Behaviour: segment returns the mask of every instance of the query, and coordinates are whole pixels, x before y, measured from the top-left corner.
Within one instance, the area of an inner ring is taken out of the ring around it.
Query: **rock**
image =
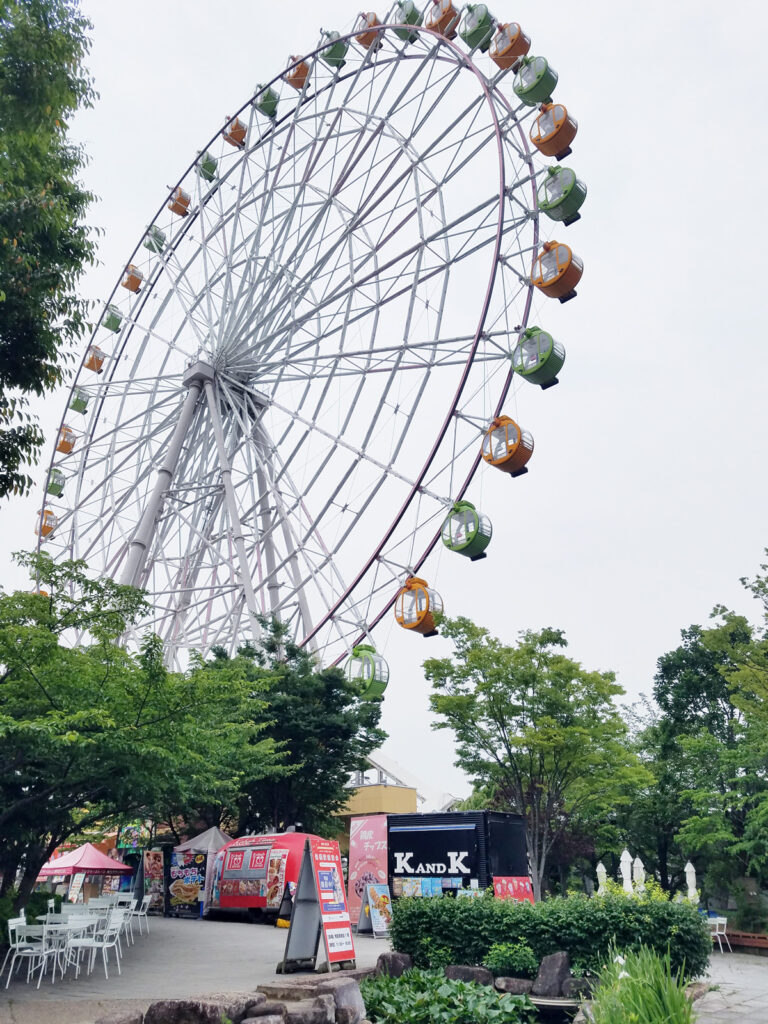
[[[313,978],[305,981],[291,981],[268,983],[257,986],[257,992],[265,995],[267,999],[279,1001],[288,1000],[300,1000],[307,999],[316,987],[317,983]]]
[[[403,953],[392,951],[379,954],[375,970],[376,976],[387,975],[394,978],[400,978],[405,971],[413,968],[413,961],[410,955]]]
[[[358,983],[354,979],[342,977],[323,982],[318,987],[318,992],[322,994],[327,993],[333,997],[335,1005],[335,1016],[336,1024],[358,1024],[364,1019],[366,1011]]]
[[[491,971],[486,968],[477,966],[455,965],[451,965],[444,968],[445,977],[450,980],[457,980],[465,982],[475,982],[482,985],[493,986],[494,980]]]
[[[284,1016],[270,1014],[257,1017],[250,1017],[245,1019],[241,1024],[285,1024],[285,1020]]]
[[[284,1019],[286,1012],[286,1007],[284,1003],[272,1000],[268,1000],[262,995],[264,1001],[249,1008],[248,1013],[249,1015],[248,1020],[256,1020],[263,1016],[278,1017]]]
[[[574,999],[591,994],[592,986],[589,979],[583,977],[579,978],[569,977],[562,982],[561,993],[565,998]]]
[[[558,952],[542,958],[537,976],[532,987],[532,995],[545,997],[556,998],[560,996],[563,983],[570,975],[570,965],[568,953],[564,952]]]
[[[518,995],[531,993],[533,984],[532,980],[514,977],[499,977],[495,979],[495,988],[499,991],[505,993]]]
[[[143,1024],[221,1024],[226,1017],[234,1024],[242,1024],[249,1011],[249,1005],[254,999],[254,994],[245,998],[233,999],[208,997],[192,1000],[166,1000],[152,1003],[146,1012]]]
[[[686,987],[686,995],[692,1003],[702,997],[710,990],[710,983],[706,982],[691,982]]]
[[[333,1024],[335,1017],[335,1004],[332,996],[325,995],[312,999],[306,999],[287,1003],[285,1021],[289,1024]]]

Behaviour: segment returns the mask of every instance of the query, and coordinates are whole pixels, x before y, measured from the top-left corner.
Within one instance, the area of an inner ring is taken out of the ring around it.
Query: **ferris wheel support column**
[[[139,586],[156,523],[161,511],[164,497],[173,479],[184,442],[192,422],[203,386],[205,375],[201,369],[205,364],[196,364],[184,379],[188,391],[158,474],[155,486],[146,505],[138,526],[131,540],[126,563],[121,576],[121,584]]]
[[[230,460],[227,454],[218,400],[211,378],[205,380],[205,392],[214,433],[224,489],[224,493],[232,534],[232,539],[237,557],[242,585],[254,640],[258,642],[261,637],[261,629],[258,622],[259,609],[251,577],[243,533],[233,484]]]

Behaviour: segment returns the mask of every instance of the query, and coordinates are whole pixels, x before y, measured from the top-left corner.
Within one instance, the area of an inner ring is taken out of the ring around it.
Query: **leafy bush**
[[[583,894],[549,899],[535,905],[497,900],[487,896],[473,900],[457,900],[447,897],[399,899],[393,905],[392,943],[394,949],[418,957],[420,941],[430,938],[450,951],[452,962],[480,966],[494,944],[525,941],[538,960],[563,949],[586,970],[596,973],[606,961],[613,942],[620,951],[637,950],[643,945],[663,955],[669,946],[672,971],[684,970],[687,976],[696,977],[705,972],[712,946],[707,923],[690,904],[632,898],[615,894],[590,898]]]
[[[669,953],[661,957],[644,947],[637,952],[630,952],[624,957],[616,954],[599,975],[599,983],[591,1003],[591,1014],[594,1024],[689,1024],[694,1020],[692,1005],[686,995],[682,971],[672,971]]]
[[[751,895],[747,894],[742,886],[737,886],[733,891],[736,904],[736,913],[734,917],[733,926],[738,930],[755,933],[764,933],[768,924],[768,913],[764,899],[759,894]]]
[[[453,963],[451,949],[444,945],[440,945],[433,937],[427,937],[420,941],[417,953],[414,959],[414,965],[418,968],[440,970]]]
[[[504,976],[527,978],[533,978],[537,974],[539,962],[530,946],[524,940],[516,943],[494,943],[487,952],[483,960],[483,965],[491,971],[495,977]]]
[[[527,997],[506,994],[501,996],[488,986],[448,980],[438,972],[429,972],[415,969],[405,972],[401,978],[381,977],[362,981],[360,986],[368,1017],[374,1024],[530,1024],[536,1020],[535,1010]]]

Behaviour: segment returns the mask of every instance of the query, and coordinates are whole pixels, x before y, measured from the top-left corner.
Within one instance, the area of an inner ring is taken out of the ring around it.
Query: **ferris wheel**
[[[38,525],[39,542],[57,559],[83,558],[92,571],[146,589],[154,611],[148,625],[164,639],[170,665],[183,665],[185,650],[231,649],[260,635],[259,617],[276,616],[327,665],[348,657],[351,674],[384,689],[387,669],[369,634],[392,607],[401,626],[430,636],[442,607],[437,591],[417,574],[436,542],[471,558],[482,557],[491,536],[490,520],[466,498],[481,460],[514,475],[525,472],[534,446],[529,434],[503,412],[510,388],[550,387],[564,361],[563,346],[529,320],[534,292],[567,302],[583,270],[578,257],[565,242],[539,240],[540,212],[563,227],[576,220],[587,191],[573,170],[558,163],[569,153],[577,122],[552,96],[558,75],[545,58],[530,55],[530,40],[518,24],[497,22],[485,6],[430,0],[424,8],[399,0],[384,17],[364,12],[347,35],[323,30],[316,45],[265,84],[213,135],[161,203],[106,302],[74,382],[51,460]]]

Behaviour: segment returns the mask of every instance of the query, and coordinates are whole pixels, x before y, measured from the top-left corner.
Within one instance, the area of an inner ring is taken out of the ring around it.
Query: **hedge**
[[[534,905],[497,900],[489,894],[477,899],[455,899],[448,896],[428,898],[401,898],[393,903],[392,949],[410,954],[417,966],[428,966],[429,950],[440,949],[452,963],[481,965],[493,944],[523,941],[529,945],[538,959],[558,951],[567,951],[577,973],[598,971],[605,963],[612,943],[619,951],[638,950],[643,945],[663,956],[669,948],[672,971],[682,970],[686,977],[698,977],[706,971],[712,945],[707,921],[689,904],[655,900],[646,901],[615,894],[591,898],[579,894],[548,899]]]

